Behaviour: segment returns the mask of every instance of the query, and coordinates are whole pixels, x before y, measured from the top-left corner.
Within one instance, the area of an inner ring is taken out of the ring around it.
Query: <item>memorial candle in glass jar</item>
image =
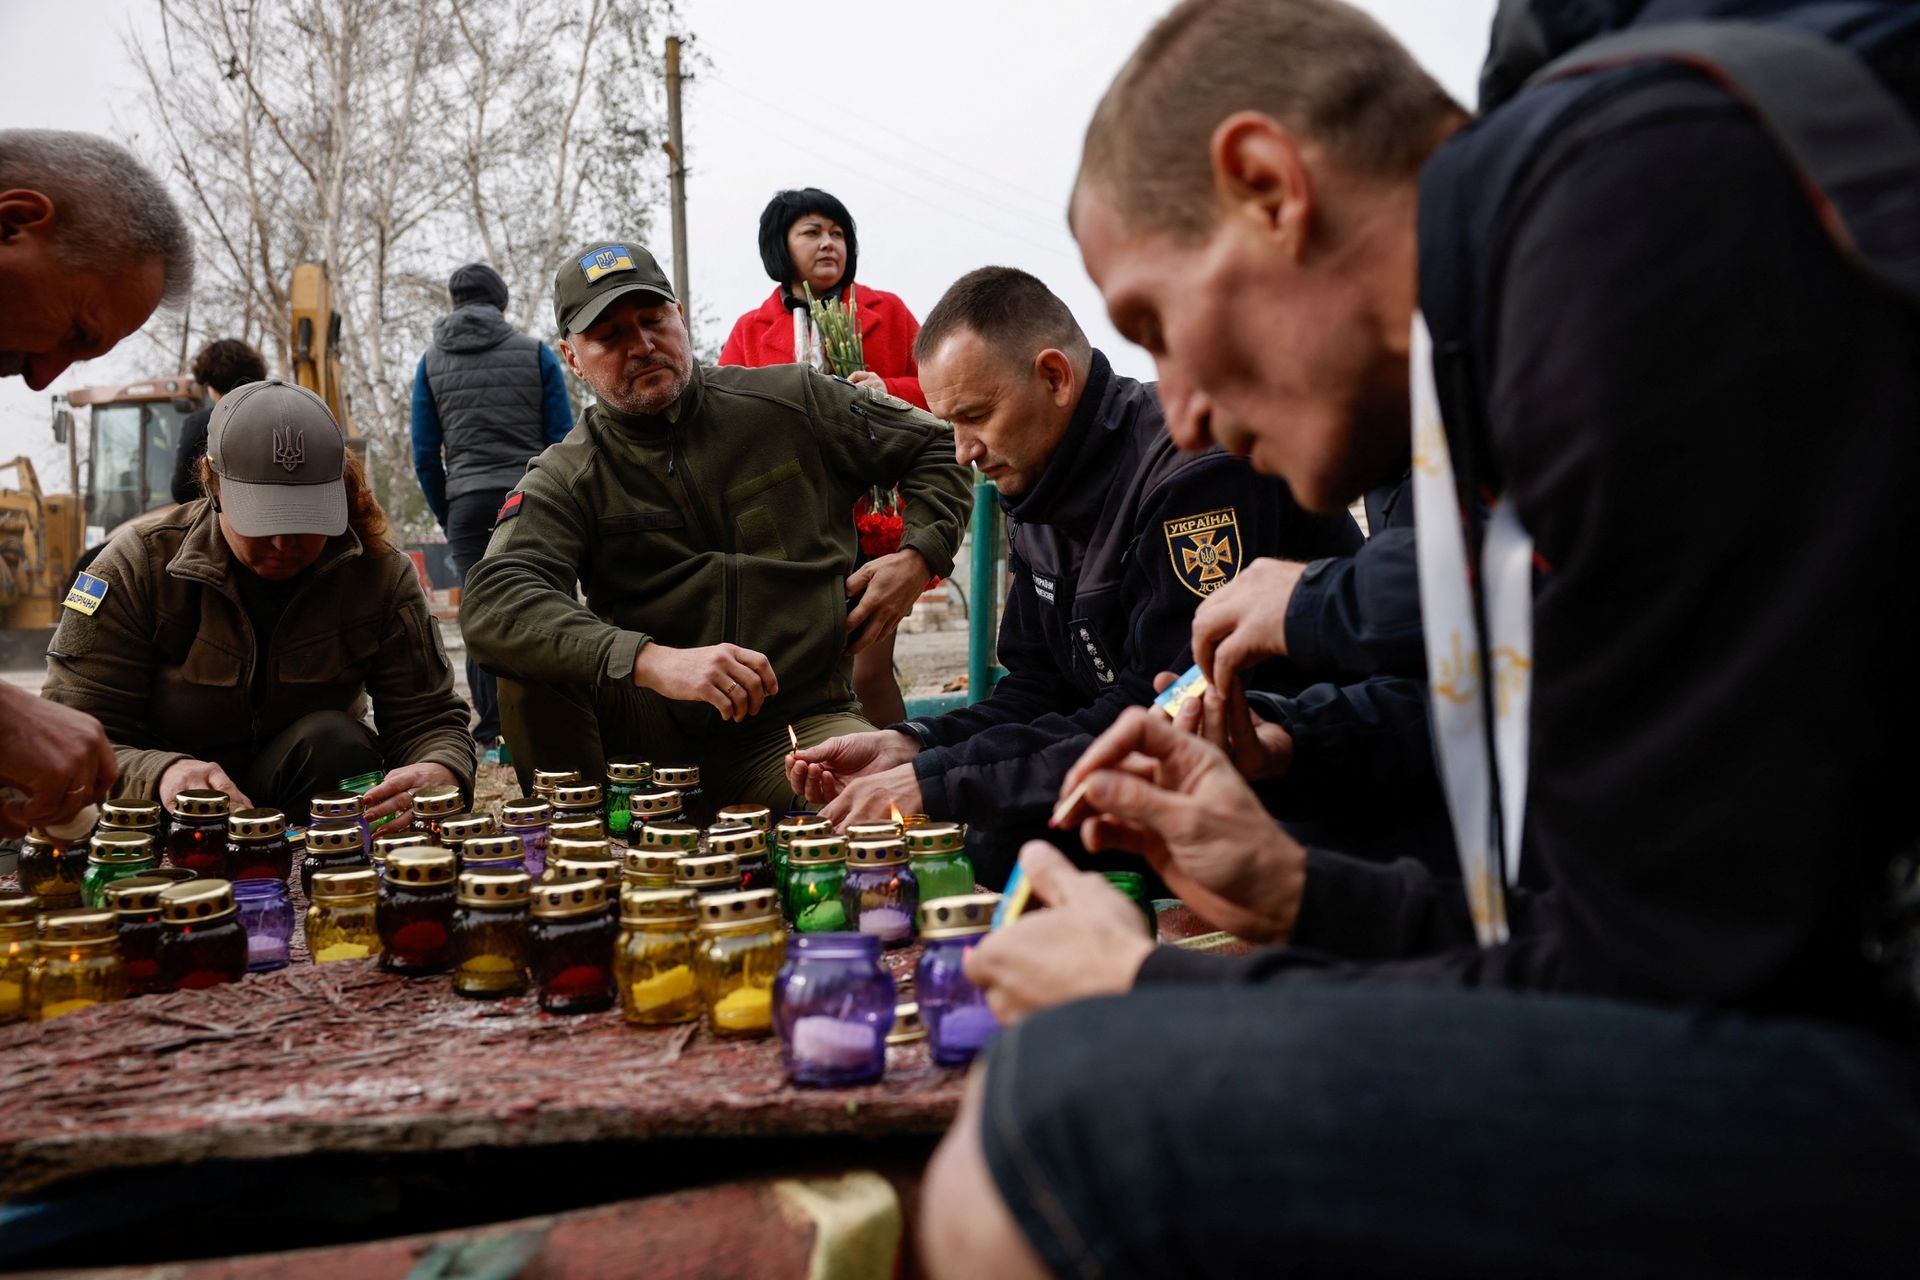
[[[458,860],[463,854],[465,842],[469,839],[494,835],[499,830],[495,819],[489,814],[464,813],[441,821],[439,835],[441,845],[455,854]]]
[[[176,794],[167,846],[169,863],[206,878],[225,878],[227,869],[227,828],[231,802],[226,793],[216,790],[186,790]]]
[[[762,1036],[772,1030],[772,989],[785,958],[786,935],[773,891],[769,890],[702,896],[698,901],[700,920],[695,950],[695,976],[708,1011],[711,1031],[720,1038]]]
[[[333,820],[332,825],[314,826],[307,830],[305,853],[300,865],[300,881],[304,894],[311,900],[313,878],[317,873],[349,870],[371,866],[361,826],[356,820]]]
[[[541,1009],[554,1013],[589,1013],[610,1008],[615,1001],[614,956],[619,924],[608,881],[589,879],[544,884],[534,889],[530,936],[532,971]]]
[[[552,810],[550,803],[540,797],[525,797],[502,804],[500,825],[502,833],[516,836],[521,840],[524,868],[537,881],[544,872]]]
[[[533,886],[532,878],[518,870],[470,870],[462,870],[457,881],[457,903],[452,928],[453,986],[456,993],[473,998],[487,999],[523,994],[530,986],[529,907]]]
[[[523,847],[519,837],[510,833],[468,837],[463,841],[459,856],[460,872],[473,870],[526,872]]]
[[[285,967],[289,962],[294,919],[286,881],[256,878],[233,881],[233,890],[241,925],[247,936],[248,972],[266,972]]]
[[[442,784],[418,789],[414,794],[413,809],[415,825],[437,843],[441,843],[441,830],[445,820],[465,815],[467,805],[459,787],[453,784]]]
[[[656,790],[671,790],[678,793],[682,815],[686,821],[701,828],[713,823],[713,805],[709,802],[701,782],[700,766],[689,764],[655,764],[652,780]]]
[[[375,912],[380,877],[371,867],[349,870],[317,873],[314,877],[306,920],[306,941],[314,963],[329,963],[364,958],[382,951]]]
[[[365,816],[362,795],[349,791],[339,790],[315,794],[310,800],[309,826],[315,828],[352,824],[360,829],[363,851],[371,851],[372,826]]]
[[[114,912],[82,908],[49,912],[40,917],[35,957],[29,972],[28,1007],[33,1021],[48,1021],[96,1004],[120,1001],[128,994],[125,967],[117,948],[117,924]]]
[[[675,887],[692,889],[704,896],[736,893],[740,891],[739,861],[730,854],[682,857],[677,864]]]
[[[161,978],[159,967],[159,944],[164,928],[161,918],[160,893],[177,881],[149,874],[119,880],[108,886],[104,906],[115,913],[118,946],[126,971],[129,996],[136,996],[163,992],[167,989]]]
[[[729,854],[735,857],[738,864],[741,891],[776,888],[768,848],[766,831],[746,826],[736,826],[724,829],[717,826],[709,832],[707,851],[710,855]]]
[[[788,855],[792,841],[798,838],[833,835],[832,824],[815,813],[788,814],[775,825],[772,834],[772,853],[776,884],[784,900],[787,891]]]
[[[848,840],[831,834],[795,838],[787,849],[788,865],[785,907],[787,916],[797,931],[804,933],[842,932],[850,928],[842,894],[847,871]]]
[[[703,1003],[694,977],[693,964],[698,895],[686,889],[625,889],[619,897],[621,930],[616,943],[615,977],[627,1023],[649,1026],[684,1024],[699,1019]]]
[[[881,943],[873,936],[850,933],[803,934],[793,939],[773,992],[774,1017],[782,1039],[783,1062],[789,1081],[802,1086],[841,1087],[878,1082],[885,1070],[885,1038],[893,1023],[896,992],[893,980],[880,965]]]
[[[41,900],[30,894],[0,893],[0,1025],[23,1020],[28,1016],[27,998],[29,973],[35,954]]]
[[[650,789],[652,766],[648,761],[634,759],[607,761],[606,812],[606,825],[610,834],[624,839],[635,822],[635,816],[632,812],[632,799],[639,792]]]
[[[57,840],[36,827],[23,837],[17,865],[21,888],[39,899],[44,910],[80,908],[90,850],[89,838],[82,836],[67,840]]]
[[[216,878],[202,878],[174,885],[161,891],[160,900],[163,930],[158,949],[161,982],[167,990],[192,990],[239,981],[248,972],[247,936],[239,920],[232,882]]]
[[[117,798],[102,801],[96,830],[129,830],[142,832],[152,837],[157,858],[164,857],[166,828],[164,808],[156,801]]]
[[[621,892],[629,890],[669,890],[673,888],[680,855],[672,852],[642,848],[630,848],[622,854]]]
[[[660,787],[654,782],[653,789],[638,791],[629,802],[634,822],[648,826],[663,824],[682,824],[694,826],[683,814],[680,791]]]
[[[560,770],[535,769],[534,773],[533,794],[535,798],[543,800],[551,804],[557,787],[564,784],[578,783],[581,779],[580,771],[574,769]]]
[[[927,823],[905,831],[903,838],[922,903],[937,898],[971,895],[976,891],[975,871],[965,851],[966,831],[965,825],[953,823]]]
[[[915,992],[921,1018],[926,1027],[932,1060],[943,1065],[965,1065],[1001,1030],[982,993],[966,977],[963,966],[966,955],[987,934],[1000,894],[984,893],[931,899],[920,906],[920,937],[924,946],[915,973]]]
[[[450,933],[455,904],[456,863],[453,853],[435,846],[401,848],[390,855],[377,904],[376,917],[383,950],[381,968],[410,976],[443,972],[451,964]]]
[[[292,847],[288,837],[285,815],[279,810],[264,807],[239,811],[228,816],[227,866],[230,880],[273,879],[285,883],[293,873]]]
[[[909,945],[914,934],[914,914],[918,906],[918,889],[900,838],[849,840],[847,870],[842,890],[842,904],[849,918],[849,929],[878,938],[889,949]]]
[[[106,908],[105,889],[113,882],[146,873],[156,866],[156,856],[151,835],[140,831],[110,829],[97,832],[89,838],[88,866],[83,878],[82,905],[96,909]]]

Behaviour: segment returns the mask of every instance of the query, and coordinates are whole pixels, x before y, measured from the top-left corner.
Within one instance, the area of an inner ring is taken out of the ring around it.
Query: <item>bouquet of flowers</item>
[[[822,349],[833,373],[844,378],[865,369],[861,337],[858,325],[856,286],[849,283],[844,300],[820,300],[815,298],[809,285],[802,283],[813,323],[820,339]]]
[[[871,559],[878,558],[892,553],[900,548],[904,530],[903,503],[897,488],[882,489],[873,487],[867,496],[856,503],[854,519],[861,556]]]

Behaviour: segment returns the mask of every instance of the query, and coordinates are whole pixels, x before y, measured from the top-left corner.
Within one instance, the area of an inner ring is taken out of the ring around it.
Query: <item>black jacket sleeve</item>
[[[1425,666],[1413,528],[1393,528],[1378,531],[1352,556],[1310,562],[1290,599],[1285,622],[1289,658],[1303,671],[1331,680],[1343,676],[1399,675],[1424,680]]]
[[[206,454],[211,410],[203,408],[183,419],[171,480],[171,494],[174,502],[182,504],[194,501],[202,496],[198,472],[198,461]]]
[[[1284,726],[1293,738],[1294,756],[1286,776],[1263,790],[1263,798],[1275,815],[1289,819],[1321,818],[1389,802],[1399,807],[1439,805],[1440,792],[1431,743],[1425,682],[1387,675],[1345,685],[1318,684],[1291,698],[1249,691],[1248,699],[1256,715]]]

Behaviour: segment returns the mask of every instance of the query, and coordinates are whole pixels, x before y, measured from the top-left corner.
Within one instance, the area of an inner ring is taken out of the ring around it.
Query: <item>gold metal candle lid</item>
[[[682,803],[679,791],[671,789],[663,789],[651,792],[638,793],[632,797],[629,803],[630,811],[646,818],[649,822],[682,813]],[[657,775],[653,780],[657,785],[660,781]]]
[[[563,840],[605,840],[606,834],[603,820],[598,816],[571,818],[557,816],[550,825],[551,838]]]
[[[472,838],[493,835],[499,830],[492,816],[485,814],[469,814],[445,819],[440,825],[440,834],[443,842],[450,847],[457,847]]]
[[[710,854],[730,853],[742,858],[765,855],[767,851],[767,832],[758,829],[737,827],[729,830],[714,830],[709,834],[708,847]]]
[[[597,807],[602,802],[601,787],[596,783],[575,782],[558,785],[554,790],[553,803],[556,809],[581,809]]]
[[[640,832],[638,843],[640,848],[656,851],[670,852],[676,855],[693,853],[698,850],[700,834],[698,829],[687,823],[647,823]]]
[[[776,848],[790,847],[793,841],[802,838],[831,835],[833,831],[831,822],[816,816],[783,819],[775,825],[773,832],[773,843]]]
[[[964,851],[967,831],[965,824],[949,823],[931,823],[907,830],[903,836],[904,846],[910,855]]]
[[[411,885],[434,885],[452,883],[456,873],[455,855],[450,851],[433,846],[409,846],[392,852],[387,859],[387,881]]]
[[[729,805],[720,809],[716,815],[716,825],[730,825],[737,824],[749,826],[764,832],[771,829],[771,811],[767,806],[753,805]]]
[[[992,915],[1002,896],[996,893],[981,893],[932,899],[919,905],[919,936],[924,940],[963,937],[986,933],[990,927]]]
[[[460,904],[476,906],[513,906],[526,904],[530,901],[534,886],[531,876],[521,871],[476,869],[461,872],[458,878],[456,899]]]
[[[316,824],[328,819],[358,819],[365,810],[361,795],[345,791],[331,791],[315,794],[310,800],[310,816]]]
[[[226,793],[216,790],[197,789],[181,791],[175,795],[174,812],[182,816],[195,817],[225,817],[229,812],[230,800]]]
[[[848,842],[848,860],[850,866],[887,866],[903,864],[908,860],[902,840],[896,837],[885,839],[855,839]]]
[[[635,759],[622,759],[607,761],[607,777],[610,782],[637,783],[648,781],[652,775],[652,765],[646,761]]]
[[[37,922],[42,902],[37,896],[23,893],[0,893],[0,925],[11,925]]]
[[[619,900],[622,923],[629,924],[670,921],[685,922],[697,919],[699,895],[694,890],[680,889],[630,889],[622,890]]]
[[[643,877],[674,877],[681,854],[668,850],[640,848],[630,848],[622,854],[623,875]]]
[[[157,802],[126,799],[110,799],[102,802],[100,821],[103,827],[117,829],[146,830],[156,829],[161,825],[162,817],[161,807]]]
[[[239,811],[230,815],[228,819],[228,831],[230,838],[237,840],[264,840],[285,835],[287,826],[285,815],[280,810],[263,807]]]
[[[834,835],[797,837],[788,845],[788,861],[790,866],[816,865],[847,860],[850,844],[845,837]]]
[[[117,916],[113,911],[85,908],[50,911],[39,918],[39,937],[42,942],[87,942],[114,939],[117,935]]]
[[[357,821],[343,824],[310,827],[306,834],[306,845],[309,851],[319,853],[360,852],[364,847],[361,829]]]
[[[653,781],[660,786],[679,788],[696,786],[700,784],[700,766],[687,764],[661,764],[655,766],[653,772]]]
[[[385,861],[394,853],[402,848],[423,847],[432,847],[433,843],[430,836],[423,832],[404,832],[374,837],[372,855],[375,861]]]
[[[105,865],[124,865],[153,858],[153,836],[141,831],[109,829],[97,832],[90,838],[88,859],[90,863]]]
[[[461,812],[466,806],[457,785],[444,784],[420,789],[414,793],[414,811],[421,817],[447,817]]]
[[[155,878],[162,879],[170,883],[181,883],[194,880],[198,878],[196,873],[186,868],[163,866],[157,866],[140,873],[140,878]]]
[[[740,892],[716,894],[700,897],[697,903],[701,928],[715,929],[779,918],[778,893],[770,888]]]
[[[532,915],[543,918],[561,918],[595,913],[605,909],[608,904],[608,883],[600,878],[541,884],[532,891]]]
[[[880,822],[860,823],[850,824],[844,832],[851,841],[899,840],[903,832],[900,824],[890,821]]]
[[[378,874],[370,867],[317,873],[312,878],[312,896],[315,901],[346,901],[371,898],[378,892]]]
[[[525,827],[543,825],[550,821],[552,816],[552,807],[546,799],[536,796],[530,796],[508,801],[501,806],[501,822],[503,827]]]
[[[683,857],[677,862],[676,883],[680,885],[709,886],[730,881],[738,881],[740,873],[737,857],[730,854],[719,854],[696,857]]]
[[[469,837],[461,846],[460,853],[463,866],[478,870],[486,863],[506,863],[519,861],[524,855],[522,838],[512,833]]]
[[[232,914],[237,910],[231,883],[223,879],[202,879],[173,885],[161,891],[159,899],[163,922],[177,924],[192,924],[213,921]]]
[[[609,840],[603,838],[586,839],[555,836],[549,840],[547,855],[549,860],[600,861],[615,861]]]
[[[106,886],[103,892],[104,900],[103,907],[116,913],[133,915],[154,913],[160,910],[160,893],[178,883],[170,878],[142,874],[117,880]]]
[[[894,1025],[886,1038],[887,1045],[902,1045],[926,1039],[927,1031],[921,1018],[918,1001],[906,1001],[896,1004]]]

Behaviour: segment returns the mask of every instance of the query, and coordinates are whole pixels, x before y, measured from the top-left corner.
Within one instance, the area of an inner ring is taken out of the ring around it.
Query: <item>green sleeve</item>
[[[367,685],[383,755],[388,769],[415,763],[438,763],[449,769],[470,800],[477,761],[475,744],[468,730],[468,707],[456,692],[453,668],[411,562],[403,559],[391,567],[387,589],[387,625],[378,660],[370,669]]]
[[[597,685],[631,679],[635,657],[650,637],[615,627],[594,614],[578,597],[577,585],[592,553],[593,516],[582,510],[564,473],[536,458],[517,490],[518,509],[498,522],[484,557],[468,574],[463,593],[462,630],[471,653],[493,672],[539,684]]]

